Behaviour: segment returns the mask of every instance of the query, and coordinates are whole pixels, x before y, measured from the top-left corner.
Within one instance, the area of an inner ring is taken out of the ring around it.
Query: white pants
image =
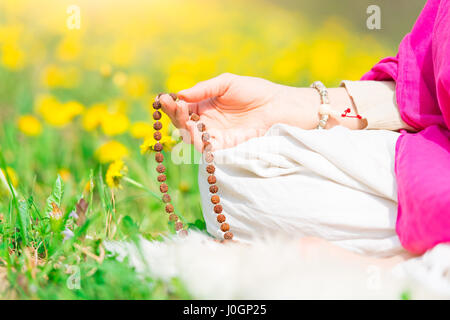
[[[404,252],[395,233],[397,210],[397,195],[394,168],[395,143],[400,134],[383,130],[350,130],[340,126],[329,130],[306,130],[279,124],[272,127],[265,136],[252,139],[233,148],[215,151],[216,174],[223,212],[237,241],[250,242],[255,236],[262,237],[281,233],[296,238],[311,236],[323,238],[343,247],[360,253],[378,256],[388,256]],[[199,180],[203,210],[208,232],[214,236],[222,237],[210,197],[204,163],[199,170]]]

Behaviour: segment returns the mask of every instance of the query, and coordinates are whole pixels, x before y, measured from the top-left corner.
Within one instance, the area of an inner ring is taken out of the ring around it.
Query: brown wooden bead
[[[230,230],[230,227],[228,223],[222,223],[220,229],[224,232],[226,232]]]
[[[219,214],[218,216],[217,214],[217,220],[220,224],[221,223],[225,222],[226,218],[223,214]]]
[[[158,121],[157,121],[153,124],[153,128],[156,130],[161,130],[162,128],[162,123]]]
[[[206,152],[205,156],[205,160],[208,164],[209,163],[213,162],[214,158],[214,155],[210,152]]]
[[[156,120],[160,120],[162,116],[161,112],[157,111],[156,110],[153,114],[153,119]]]
[[[208,176],[207,180],[209,184],[215,184],[217,180],[215,176],[213,175],[209,175],[211,176]]]
[[[202,140],[203,142],[207,142],[210,138],[210,137],[209,133],[206,132],[202,134]]]
[[[226,232],[224,235],[224,239],[227,240],[232,240],[233,238],[233,233],[230,232]]]
[[[164,203],[169,203],[171,200],[171,198],[169,194],[165,193],[165,195],[164,193],[162,199]]]
[[[154,146],[154,150],[158,152],[162,151],[163,149],[163,145],[159,142],[157,142]]]
[[[196,122],[197,121],[201,118],[200,117],[198,114],[194,113],[193,112],[190,118],[191,120]]]
[[[154,139],[158,141],[161,140],[162,136],[161,132],[157,131],[153,134]]]
[[[163,182],[160,186],[160,190],[162,193],[166,193],[168,190],[168,185],[164,183]]]
[[[214,206],[214,212],[218,214],[222,213],[223,209],[222,205],[218,204]]]
[[[177,222],[176,221],[178,220],[178,216],[175,214],[171,214],[169,217],[169,221]]]
[[[206,169],[207,173],[212,174],[214,174],[215,170],[215,166],[210,164],[211,165],[207,165]]]
[[[212,146],[210,142],[208,141],[207,141],[203,143],[203,152],[207,152],[212,150]]]
[[[211,193],[213,193],[214,194],[218,192],[218,188],[217,185],[213,185],[209,187],[210,194]]]
[[[159,163],[163,162],[164,158],[164,157],[162,153],[159,152],[155,154],[155,160]]]
[[[160,164],[156,167],[156,171],[159,173],[164,173],[166,168],[165,167],[164,165]]]
[[[165,211],[168,213],[170,213],[174,212],[174,207],[173,205],[169,203],[169,205],[168,203],[165,207]]]
[[[165,174],[160,174],[157,178],[158,182],[162,182],[166,181],[167,178]]]
[[[174,93],[169,93],[169,94],[174,101],[176,101],[178,98],[176,94]]]
[[[175,226],[176,231],[178,231],[182,229],[183,227],[183,223],[181,222],[177,222],[176,221]]]
[[[161,108],[161,103],[159,101],[155,101],[154,103],[153,101],[153,107],[156,111],[157,110]],[[159,99],[159,96],[158,97]]]
[[[198,130],[201,132],[205,131],[206,127],[204,123],[198,123],[197,126]]]
[[[211,202],[214,204],[218,204],[220,201],[220,197],[217,195],[213,195],[211,198]]]
[[[184,229],[182,230],[180,230],[178,234],[180,237],[184,237],[188,236],[188,231]]]
[[[156,99],[159,99],[164,93],[163,94],[162,92],[158,94]]]

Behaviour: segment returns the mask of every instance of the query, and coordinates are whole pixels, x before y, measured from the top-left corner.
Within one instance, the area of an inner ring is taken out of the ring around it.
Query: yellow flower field
[[[0,184],[0,270],[7,273],[8,289],[0,293],[0,298],[106,298],[171,298],[190,297],[176,278],[171,284],[148,279],[154,286],[146,286],[126,264],[104,257],[102,242],[109,239],[136,239],[137,235],[154,240],[173,232],[173,226],[167,222],[156,181],[151,105],[158,92],[176,92],[224,72],[255,76],[292,86],[304,86],[319,78],[328,86],[338,85],[341,79],[357,79],[381,58],[394,52],[395,48],[388,47],[371,36],[358,32],[344,19],[332,16],[318,22],[314,18],[267,1],[208,0],[122,1],[116,0],[76,1],[79,9],[79,28],[67,1],[2,0],[0,6],[0,143],[2,177]],[[204,229],[197,183],[196,165],[175,165],[166,160],[168,168],[168,186],[177,211],[190,227]],[[171,148],[180,141],[168,117],[162,115],[164,155],[169,160]],[[65,285],[68,275],[63,265],[77,265],[84,276],[80,290],[71,290]],[[116,283],[113,290],[109,283]]]

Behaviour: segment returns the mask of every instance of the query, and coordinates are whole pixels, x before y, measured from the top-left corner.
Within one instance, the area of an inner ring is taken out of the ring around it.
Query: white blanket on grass
[[[398,134],[390,131],[353,131],[340,127],[329,130],[302,130],[284,125],[276,125],[263,137],[253,139],[234,148],[215,152],[216,170],[220,195],[226,217],[238,242],[224,245],[209,240],[207,236],[193,232],[186,238],[167,239],[162,242],[142,240],[139,250],[133,243],[117,242],[106,242],[107,248],[121,259],[127,256],[138,271],[166,280],[179,276],[194,298],[213,299],[309,299],[320,298],[347,299],[399,299],[407,292],[411,298],[450,298],[450,245],[441,244],[420,257],[398,264],[392,272],[373,266],[363,268],[350,262],[318,252],[314,260],[301,256],[298,239],[303,236],[314,236],[326,239],[346,248],[365,254],[377,256],[389,256],[403,252],[395,231],[397,204],[394,170],[394,151]],[[203,209],[208,231],[212,236],[221,236],[210,199],[206,177],[205,165],[201,165],[199,179]]]
[[[399,133],[382,130],[350,130],[343,127],[336,127],[330,130],[306,130],[279,124],[272,127],[265,136],[253,139],[232,148],[214,152],[219,192],[225,215],[236,240],[243,242],[251,242],[254,235],[261,236],[280,233],[296,238],[311,236],[323,238],[343,247],[361,253],[376,256],[389,256],[403,252],[395,230],[397,211],[397,193],[394,172],[394,160],[395,146]],[[203,212],[209,233],[222,239],[222,234],[210,201],[205,163],[199,169],[199,182],[202,199]]]

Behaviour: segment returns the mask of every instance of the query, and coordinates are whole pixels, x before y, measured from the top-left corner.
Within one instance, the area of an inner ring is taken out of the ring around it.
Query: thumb
[[[231,83],[236,76],[232,74],[228,73],[224,73],[214,78],[204,81],[198,83],[191,88],[183,90],[177,93],[178,97],[183,100],[187,102],[199,102],[206,99],[214,97],[219,97],[225,94],[229,87]]]

